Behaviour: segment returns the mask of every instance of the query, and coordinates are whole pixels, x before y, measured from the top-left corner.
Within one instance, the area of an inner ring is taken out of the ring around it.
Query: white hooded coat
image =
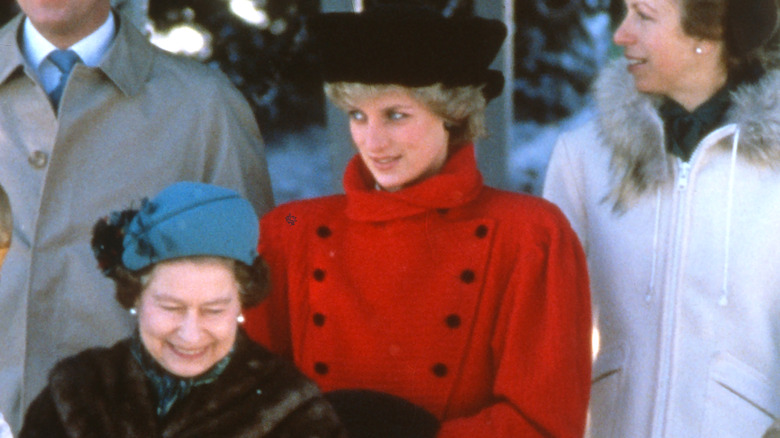
[[[706,135],[687,164],[665,151],[663,124],[657,111],[661,99],[637,92],[622,60],[604,70],[594,89],[599,112],[596,120],[558,138],[547,173],[544,196],[559,205],[570,220],[586,251],[590,270],[595,323],[600,335],[600,347],[593,369],[589,432],[592,437],[760,437],[780,412],[780,191],[780,72],[770,70],[757,83],[741,85],[734,93],[726,124]]]

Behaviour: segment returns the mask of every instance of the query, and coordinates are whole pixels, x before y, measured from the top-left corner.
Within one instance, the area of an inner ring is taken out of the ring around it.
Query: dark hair
[[[214,259],[224,261],[232,266],[234,275],[239,286],[239,298],[243,309],[252,307],[260,303],[268,294],[270,284],[267,265],[261,256],[256,257],[251,266],[234,259],[210,256],[194,256],[186,259]],[[126,309],[133,308],[141,295],[148,282],[149,277],[157,263],[137,271],[130,270],[120,264],[114,268],[111,278],[115,283],[117,301]]]
[[[727,0],[675,0],[679,2],[679,6],[681,13],[681,26],[684,32],[689,36],[712,40],[722,40],[724,37],[724,20],[727,4]]]
[[[725,64],[731,73],[761,61],[769,51],[773,51],[777,41],[772,36],[776,33],[777,7],[776,0],[759,0],[745,4],[740,0],[674,0],[678,2],[681,13],[681,26],[684,32],[691,37],[719,41],[723,42]]]

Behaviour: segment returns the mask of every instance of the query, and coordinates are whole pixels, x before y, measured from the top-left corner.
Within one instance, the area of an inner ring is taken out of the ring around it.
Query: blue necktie
[[[53,51],[48,55],[48,59],[60,70],[61,74],[59,82],[55,88],[49,94],[51,100],[54,105],[55,109],[57,108],[70,74],[75,64],[81,61],[78,55],[73,50],[58,50]]]

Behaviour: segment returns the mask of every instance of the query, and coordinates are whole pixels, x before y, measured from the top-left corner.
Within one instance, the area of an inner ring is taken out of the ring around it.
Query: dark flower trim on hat
[[[113,277],[116,267],[122,263],[122,256],[124,249],[123,242],[127,227],[138,212],[140,210],[131,208],[125,210],[112,212],[109,216],[102,218],[94,225],[92,235],[91,246],[99,268],[104,275],[110,278]]]
[[[160,219],[155,223],[148,224],[145,219],[153,216],[159,208],[158,204],[144,197],[141,207],[139,211],[141,214],[137,216],[138,228],[135,232],[131,231],[131,236],[135,237],[137,244],[137,253],[147,258],[152,262],[157,256],[154,246],[149,241],[148,231],[155,225],[179,213],[179,211],[175,211]]]

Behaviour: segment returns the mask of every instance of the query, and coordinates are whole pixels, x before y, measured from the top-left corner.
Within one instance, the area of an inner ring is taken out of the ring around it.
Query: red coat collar
[[[439,173],[418,183],[395,192],[388,192],[375,189],[375,181],[357,153],[350,161],[344,175],[344,187],[347,198],[346,214],[351,219],[359,221],[385,221],[419,214],[432,209],[449,208],[460,206],[476,198],[482,187],[482,176],[478,169],[474,155],[474,146],[470,144],[458,149],[448,160]]]

